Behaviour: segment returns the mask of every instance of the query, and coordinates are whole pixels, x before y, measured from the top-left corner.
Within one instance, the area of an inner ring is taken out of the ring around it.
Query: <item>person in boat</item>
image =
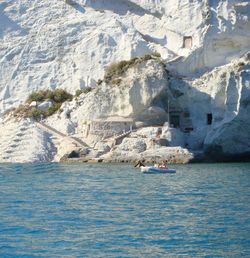
[[[142,160],[140,160],[138,161],[137,162],[134,166],[135,167],[140,167],[138,168],[142,167],[145,167],[145,163],[144,165],[145,160],[140,161]]]
[[[169,162],[166,160],[164,161],[162,161],[158,166],[158,168],[164,169],[168,169],[167,163]]]

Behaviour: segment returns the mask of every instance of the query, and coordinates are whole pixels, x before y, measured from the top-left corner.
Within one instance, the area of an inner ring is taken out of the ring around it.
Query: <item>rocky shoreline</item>
[[[178,147],[175,148],[168,147],[162,148],[159,154],[159,150],[155,156],[151,151],[146,151],[143,153],[138,154],[132,153],[128,155],[124,155],[111,152],[102,156],[96,157],[94,158],[87,155],[72,157],[72,152],[64,156],[59,162],[66,163],[127,163],[134,164],[138,162],[143,160],[145,163],[150,164],[158,163],[164,160],[167,160],[169,164],[179,164],[202,163],[212,163],[245,162],[250,162],[250,153],[245,153],[241,155],[232,155],[217,153],[217,156],[214,152],[213,154],[202,151],[193,151]],[[75,154],[77,152],[73,151]]]
[[[200,149],[193,149],[187,148],[178,145],[181,141],[175,137],[174,139],[169,137],[168,131],[174,129],[166,127],[145,127],[139,129],[135,129],[131,132],[123,135],[123,139],[118,139],[113,137],[102,140],[93,135],[89,138],[78,138],[60,133],[47,125],[39,123],[35,123],[30,120],[25,120],[21,119],[20,121],[12,120],[5,120],[3,129],[9,130],[2,130],[6,135],[3,134],[5,140],[12,141],[11,148],[4,148],[3,141],[1,144],[3,150],[2,154],[1,162],[27,163],[34,162],[55,162],[78,163],[135,163],[140,160],[145,160],[146,163],[157,163],[168,159],[168,163],[175,164],[201,163],[216,162],[239,162],[250,161],[250,152],[234,153],[223,153],[221,146],[207,147]],[[15,139],[10,131],[15,131]],[[158,134],[159,128],[161,128],[161,134]],[[36,139],[35,145],[32,140]],[[40,153],[44,153],[43,157]]]
[[[185,153],[180,153],[173,155],[169,155],[169,154],[158,156],[150,155],[147,153],[139,155],[136,155],[132,153],[128,157],[128,154],[126,157],[122,155],[113,155],[111,154],[94,158],[88,157],[89,156],[76,157],[70,158],[72,157],[64,157],[59,161],[62,162],[71,162],[92,163],[135,163],[139,160],[143,160],[147,163],[157,163],[163,160],[168,160],[168,163],[177,164],[186,164],[192,162],[192,160],[195,160],[193,154],[189,152]]]
[[[250,1],[221,0],[215,1],[202,0],[196,1],[141,1],[83,1],[82,10],[84,14],[67,1],[55,1],[52,8],[48,1],[42,0],[31,8],[28,0],[20,1],[4,1],[0,5],[0,10],[3,14],[0,20],[3,25],[0,53],[0,163],[67,162],[132,162],[143,159],[149,162],[166,159],[173,163],[233,161],[250,161],[250,54],[249,50],[250,24]]]

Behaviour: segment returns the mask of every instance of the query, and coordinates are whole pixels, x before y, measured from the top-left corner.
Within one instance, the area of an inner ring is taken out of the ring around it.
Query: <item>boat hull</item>
[[[157,173],[167,173],[171,174],[176,173],[176,170],[172,169],[168,169],[160,168],[151,166],[149,167],[141,167],[141,172],[144,173],[152,173],[150,174]]]

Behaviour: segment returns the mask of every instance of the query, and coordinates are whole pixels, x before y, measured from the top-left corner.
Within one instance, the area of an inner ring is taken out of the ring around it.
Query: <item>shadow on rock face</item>
[[[142,16],[145,14],[151,15],[156,17],[157,18],[161,18],[162,16],[162,14],[158,12],[152,12],[129,0],[118,0],[120,1],[114,0],[109,0],[105,1],[105,4],[103,3],[104,1],[100,1],[99,0],[95,1],[88,1],[86,2],[86,6],[89,6],[96,9],[101,10],[108,10],[118,14],[119,15],[126,15],[128,11],[132,13],[137,15]]]
[[[21,32],[22,28],[19,25],[19,24],[15,22],[11,19],[5,14],[4,10],[8,5],[8,4],[4,2],[5,3],[1,3],[0,6],[0,37],[2,37],[2,36],[6,30],[20,30]]]
[[[72,151],[68,156],[68,158],[79,158],[80,156],[79,152],[75,151]]]
[[[144,125],[160,125],[164,124],[165,121],[167,121],[167,114],[165,110],[160,107],[155,106],[151,106],[136,117],[136,120],[139,121],[143,121],[144,123]]]
[[[71,6],[76,10],[82,13],[85,13],[85,11],[84,7],[79,4],[73,0],[66,0],[66,3]]]
[[[205,153],[205,157],[204,157],[206,161],[219,162],[249,162],[250,160],[250,152],[246,152],[242,153],[231,154],[223,152],[223,147],[220,145],[205,145],[204,148]]]

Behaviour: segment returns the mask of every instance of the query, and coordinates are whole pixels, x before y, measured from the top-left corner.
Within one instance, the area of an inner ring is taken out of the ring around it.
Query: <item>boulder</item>
[[[148,127],[144,127],[139,129],[135,132],[133,132],[131,133],[131,137],[138,137],[151,139],[155,138],[160,127],[146,126]]]
[[[37,101],[32,101],[29,105],[29,107],[37,107]]]
[[[94,148],[97,150],[102,152],[106,152],[110,151],[111,147],[106,143],[100,142],[98,142],[96,143]]]
[[[52,101],[48,101],[50,100],[46,101],[45,101],[41,103],[36,107],[41,110],[45,110],[49,108],[50,106],[51,108],[53,104]]]
[[[116,152],[123,151],[136,153],[140,153],[146,150],[147,146],[147,145],[144,139],[136,138],[124,138],[121,144],[117,146]]]
[[[194,158],[193,154],[186,149],[179,147],[161,147],[159,148],[151,149],[144,151],[146,152],[141,153],[141,159],[144,159],[148,161],[155,162],[159,162],[163,160],[168,160],[169,163],[187,163],[189,162]]]
[[[183,132],[181,132],[181,130],[177,128],[167,128],[167,130],[163,130],[161,137],[161,138],[165,139],[168,143],[168,145],[173,147],[176,146],[180,146],[184,147],[185,143],[185,140]]]

